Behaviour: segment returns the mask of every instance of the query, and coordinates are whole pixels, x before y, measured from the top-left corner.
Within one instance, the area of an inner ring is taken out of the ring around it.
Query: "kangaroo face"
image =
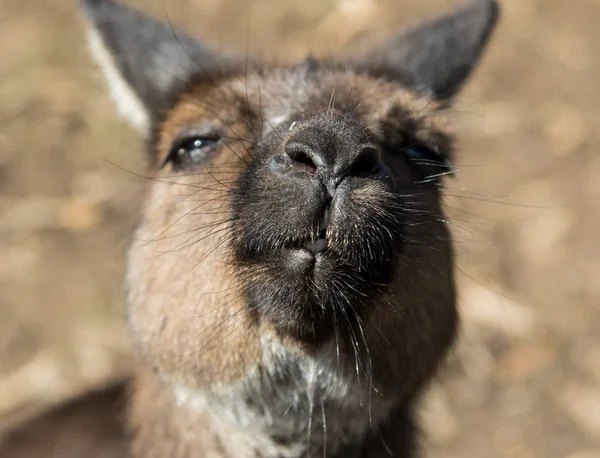
[[[446,16],[399,34],[368,54],[279,66],[216,53],[197,40],[111,1],[86,0],[92,49],[102,65],[120,110],[148,138],[153,169],[142,219],[129,255],[127,316],[132,335],[143,358],[163,380],[180,393],[207,393],[207,397],[249,404],[249,393],[261,392],[262,400],[272,411],[285,410],[297,395],[316,389],[325,410],[351,406],[358,412],[367,402],[389,406],[410,400],[432,375],[454,338],[457,324],[451,243],[440,202],[440,177],[451,174],[453,140],[446,118],[451,100],[475,66],[496,20],[496,3],[477,0]],[[313,400],[292,402],[292,409],[312,409]],[[363,412],[364,426],[370,418]]]

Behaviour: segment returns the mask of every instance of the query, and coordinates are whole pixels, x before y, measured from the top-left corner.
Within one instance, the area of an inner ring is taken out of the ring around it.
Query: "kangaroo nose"
[[[380,157],[380,150],[371,140],[372,136],[366,128],[350,114],[333,112],[331,113],[320,113],[297,123],[289,136],[280,148],[279,152],[272,156],[269,166],[273,173],[300,180],[314,178],[325,186],[331,196],[343,180],[348,177],[371,177],[385,170]]]
[[[285,145],[284,152],[285,159],[293,170],[304,172],[310,175],[316,175],[327,182],[334,182],[336,187],[346,176],[355,176],[366,177],[375,173],[379,165],[379,150],[371,144],[353,145],[343,151],[333,151],[296,141],[290,141]]]

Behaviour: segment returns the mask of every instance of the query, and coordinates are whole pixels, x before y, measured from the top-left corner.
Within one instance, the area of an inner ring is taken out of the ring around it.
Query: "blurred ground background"
[[[459,180],[448,181],[448,209],[455,223],[464,332],[451,364],[424,403],[423,418],[431,458],[600,458],[600,85],[600,0],[502,0],[503,18],[486,59],[456,106],[461,143]],[[134,223],[144,181],[110,163],[137,173],[145,170],[135,132],[118,120],[105,94],[99,73],[88,58],[75,0],[0,0],[0,433],[48,406],[128,372],[128,343],[120,319],[124,251]],[[140,6],[230,48],[244,50],[249,36],[249,49],[284,58],[301,57],[309,49],[324,52],[367,30],[372,37],[456,4],[455,0],[138,0]]]

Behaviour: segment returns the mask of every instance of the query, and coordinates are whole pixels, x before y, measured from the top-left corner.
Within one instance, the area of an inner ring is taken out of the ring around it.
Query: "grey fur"
[[[213,51],[198,39],[192,37],[180,30],[159,22],[140,12],[111,0],[81,0],[85,14],[98,32],[112,55],[122,75],[152,115],[167,106],[174,91],[186,83],[190,74],[196,72],[209,72],[226,62],[225,56]]]
[[[449,99],[458,92],[478,63],[481,54],[490,37],[499,16],[499,8],[496,0],[474,0],[468,4],[448,15],[414,27],[400,33],[382,45],[369,51],[363,58],[366,66],[379,67],[381,72],[392,76],[404,83],[421,90],[430,90],[438,99]]]

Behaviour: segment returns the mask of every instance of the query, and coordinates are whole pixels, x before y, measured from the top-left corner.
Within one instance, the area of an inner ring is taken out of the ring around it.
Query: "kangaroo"
[[[102,70],[120,114],[138,130],[146,142],[151,177],[141,219],[130,248],[126,284],[126,318],[137,357],[134,378],[114,395],[124,399],[125,419],[117,431],[105,426],[120,421],[117,405],[97,394],[92,401],[82,400],[41,423],[54,427],[42,443],[51,444],[65,418],[78,445],[89,435],[110,434],[111,441],[89,440],[89,451],[44,446],[56,456],[129,456],[133,458],[250,457],[419,457],[415,404],[445,359],[457,335],[458,322],[451,237],[441,204],[441,177],[453,174],[454,140],[449,120],[452,102],[475,69],[498,19],[498,6],[494,0],[474,0],[452,12],[403,31],[369,50],[282,65],[218,51],[192,36],[113,0],[83,0],[91,50]],[[30,456],[13,451],[37,441],[31,432],[7,441],[7,456]],[[77,433],[84,409],[100,426]]]

